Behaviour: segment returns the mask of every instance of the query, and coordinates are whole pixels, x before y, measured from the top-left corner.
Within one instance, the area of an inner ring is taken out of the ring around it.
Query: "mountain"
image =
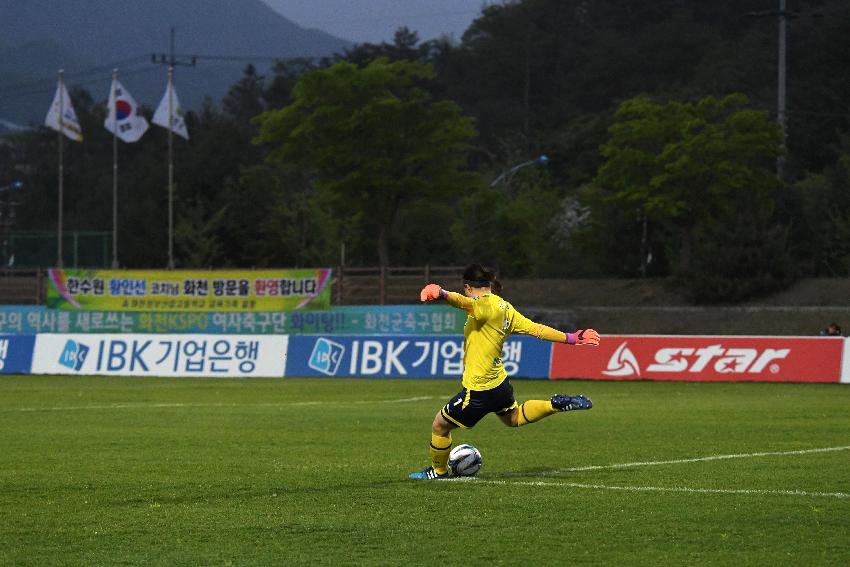
[[[179,67],[176,72],[181,102],[189,108],[198,107],[206,94],[218,101],[251,61],[261,69],[269,67],[272,58],[329,56],[350,47],[351,43],[320,31],[304,29],[277,13],[260,0],[0,0],[0,117],[18,123],[41,122],[52,99],[58,69],[64,69],[69,87],[84,86],[96,100],[106,99],[112,67],[118,67],[120,80],[141,103],[155,107],[164,88],[166,69],[151,62],[151,53],[169,53],[171,28],[175,28],[176,52],[184,60],[198,55],[195,67]]]

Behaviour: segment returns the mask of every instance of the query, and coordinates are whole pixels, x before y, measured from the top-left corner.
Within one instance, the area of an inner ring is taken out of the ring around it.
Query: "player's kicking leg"
[[[497,414],[504,424],[513,427],[518,427],[533,423],[559,412],[592,409],[592,401],[583,395],[569,395],[559,394],[554,396],[549,400],[528,400],[511,411]]]

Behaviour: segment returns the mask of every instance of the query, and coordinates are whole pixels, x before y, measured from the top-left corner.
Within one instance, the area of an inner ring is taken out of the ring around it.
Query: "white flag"
[[[176,91],[172,82],[168,82],[166,91],[152,119],[153,123],[161,126],[188,140],[189,136],[184,117],[184,112],[179,103]],[[169,114],[171,114],[171,123],[169,128]],[[171,113],[168,112],[171,107]]]
[[[138,114],[138,106],[133,98],[117,79],[113,79],[107,108],[108,112],[103,126],[110,132],[114,132],[122,141],[130,143],[138,141],[147,130],[149,126],[147,120],[142,116]]]
[[[66,136],[72,140],[80,142],[83,141],[83,137],[81,128],[71,102],[68,92],[64,84],[60,79],[52,104],[47,114],[45,121],[45,125],[57,131],[61,131]],[[61,107],[61,126],[60,123],[60,105]]]

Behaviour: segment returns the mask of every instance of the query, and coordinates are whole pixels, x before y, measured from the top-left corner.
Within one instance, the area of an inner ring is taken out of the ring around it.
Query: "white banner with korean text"
[[[124,334],[40,334],[36,336],[32,368],[32,374],[100,375],[185,377],[283,377],[289,337],[284,335],[236,335]]]

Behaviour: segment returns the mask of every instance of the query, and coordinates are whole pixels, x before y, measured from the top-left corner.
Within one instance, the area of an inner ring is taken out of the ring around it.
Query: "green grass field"
[[[0,377],[0,565],[433,565],[546,564],[653,565],[848,565],[850,556],[850,386],[829,385],[515,381],[517,399],[546,398],[557,391],[588,394],[596,405],[592,411],[557,415],[522,429],[508,429],[490,415],[474,429],[455,433],[455,442],[469,442],[480,448],[486,463],[475,480],[416,482],[405,476],[426,464],[430,422],[440,405],[460,388],[456,380],[372,380],[290,379],[260,380]]]

